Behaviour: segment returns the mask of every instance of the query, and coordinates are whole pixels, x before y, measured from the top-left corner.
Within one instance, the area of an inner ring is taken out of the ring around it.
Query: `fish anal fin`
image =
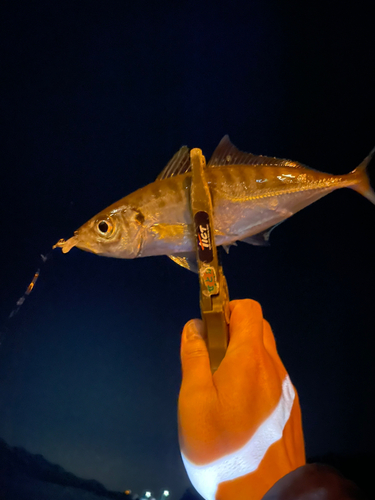
[[[186,173],[191,170],[190,163],[190,150],[186,145],[180,148],[171,159],[165,167],[160,173],[156,179],[157,180],[163,180],[167,178]]]
[[[174,255],[170,255],[168,256],[172,261],[181,266],[193,272],[198,273],[198,267],[195,254],[194,252],[189,252],[185,253],[181,253]]]
[[[243,242],[257,246],[270,246],[270,242],[269,241],[271,232],[280,224],[284,221],[282,221],[267,229],[249,237],[242,239]]]
[[[233,243],[225,245],[222,245],[222,246],[227,254],[229,254],[230,248],[233,246],[237,246],[237,244],[238,243],[234,242]]]
[[[240,241],[242,241],[242,242],[256,246],[270,246],[270,244],[268,240],[263,237],[265,236],[261,233],[258,233],[258,234],[248,237]]]

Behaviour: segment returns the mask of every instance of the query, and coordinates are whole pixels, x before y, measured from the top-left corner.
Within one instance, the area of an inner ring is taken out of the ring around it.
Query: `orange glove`
[[[192,320],[185,325],[182,336],[181,355],[183,378],[179,398],[179,436],[182,458],[192,484],[206,500],[260,500],[264,495],[280,478],[305,463],[304,442],[298,396],[278,355],[272,331],[268,322],[263,319],[260,304],[251,300],[237,300],[230,303],[230,340],[226,354],[217,371],[211,375],[208,351],[203,336],[203,323],[199,320]]]

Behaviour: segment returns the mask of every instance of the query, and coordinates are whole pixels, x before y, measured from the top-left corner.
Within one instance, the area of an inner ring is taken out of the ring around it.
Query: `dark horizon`
[[[179,357],[180,334],[186,321],[199,316],[198,279],[163,256],[129,260],[102,258],[74,249],[66,255],[55,249],[44,264],[41,259],[60,238],[67,238],[93,215],[129,193],[153,181],[180,146],[199,147],[208,159],[225,133],[240,150],[296,160],[318,170],[340,174],[353,170],[374,147],[375,75],[372,67],[374,40],[370,3],[361,1],[352,7],[290,1],[205,5],[185,1],[154,6],[147,2],[128,5],[121,1],[39,2],[35,5],[16,0],[0,6],[2,75],[1,84],[2,195],[3,237],[1,248],[0,325],[4,334],[0,351],[0,437],[13,446],[22,446],[83,478],[94,478],[112,490],[170,489],[175,500],[190,486],[179,455],[176,414],[181,375]],[[372,427],[375,273],[372,231],[375,225],[375,205],[351,190],[342,188],[291,217],[273,232],[269,249],[240,244],[222,256],[231,298],[252,298],[259,301],[275,335],[281,357],[299,393],[303,416],[307,455],[374,453],[375,441]],[[40,265],[40,278],[14,318],[7,319]]]
[[[42,498],[50,498],[69,493],[69,498],[79,500],[84,499],[89,500],[89,495],[93,493],[93,500],[105,498],[136,500],[141,497],[145,498],[144,492],[140,496],[137,492],[125,491],[110,491],[96,480],[80,478],[56,464],[49,463],[42,455],[34,455],[20,447],[11,447],[0,438],[0,493],[4,499],[9,498],[15,499],[38,500]],[[330,453],[323,456],[309,457],[306,462],[324,464],[332,466],[345,477],[357,484],[365,494],[372,495],[372,479],[367,472],[375,463],[375,454],[361,453],[354,455],[339,455]],[[179,500],[197,500],[202,498],[192,487],[188,487]],[[157,500],[161,498],[160,494],[154,494]]]

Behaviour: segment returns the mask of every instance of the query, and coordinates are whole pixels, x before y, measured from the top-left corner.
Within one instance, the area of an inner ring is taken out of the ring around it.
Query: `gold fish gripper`
[[[210,363],[212,374],[216,371],[225,355],[229,339],[229,319],[230,315],[229,304],[229,296],[227,284],[222,268],[219,264],[216,245],[215,245],[212,202],[208,185],[205,175],[205,158],[199,148],[195,148],[190,151],[190,157],[192,172],[191,195],[191,208],[194,222],[196,238],[196,252],[200,284],[200,305],[202,318],[206,332],[206,341],[210,358]]]

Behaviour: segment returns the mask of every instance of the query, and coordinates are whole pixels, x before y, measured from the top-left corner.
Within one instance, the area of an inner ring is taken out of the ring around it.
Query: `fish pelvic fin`
[[[355,174],[359,178],[359,182],[350,187],[368,199],[371,203],[375,204],[375,192],[373,187],[371,184],[370,175],[375,173],[375,147],[366,158],[362,162],[358,167],[351,172],[351,175]]]
[[[174,262],[182,267],[191,271],[195,273],[198,273],[198,265],[196,259],[195,253],[193,252],[188,252],[184,253],[180,253],[175,255],[168,255],[169,258]]]

